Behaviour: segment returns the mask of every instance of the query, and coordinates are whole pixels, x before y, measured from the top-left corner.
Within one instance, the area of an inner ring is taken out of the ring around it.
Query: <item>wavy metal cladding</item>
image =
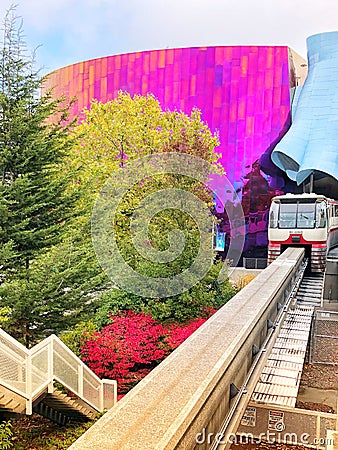
[[[322,172],[338,180],[338,32],[328,32],[311,36],[307,39],[309,71],[307,78],[299,96],[294,115],[292,126],[272,152],[272,161],[280,168],[285,171],[290,178],[300,184],[307,179],[312,172]]]
[[[189,114],[194,106],[202,110],[202,117],[208,124],[212,132],[218,130],[221,144],[217,150],[221,155],[221,161],[231,182],[243,187],[243,178],[252,171],[252,165],[290,126],[290,87],[294,82],[293,64],[290,49],[286,46],[209,46],[145,51],[105,57],[77,63],[57,70],[48,75],[47,87],[54,87],[53,95],[58,96],[64,95],[78,98],[71,111],[72,116],[81,113],[83,107],[90,107],[90,101],[94,98],[103,102],[109,101],[117,96],[119,90],[128,91],[131,95],[152,93],[157,97],[163,108],[177,109]]]
[[[244,256],[266,257],[268,209],[272,198],[285,190],[286,174],[271,162],[271,151],[291,125],[291,97],[290,88],[295,85],[296,75],[302,73],[301,64],[306,61],[286,46],[211,46],[152,50],[116,55],[80,62],[57,70],[48,75],[45,89],[52,88],[54,97],[66,96],[77,99],[70,112],[71,118],[77,115],[83,120],[82,109],[90,107],[90,101],[94,98],[104,103],[117,97],[119,90],[142,95],[152,93],[159,101],[163,109],[180,110],[188,115],[195,106],[201,110],[203,119],[212,131],[219,133],[220,145],[215,151],[221,154],[220,161],[242,204],[247,228]],[[231,214],[237,215],[233,192],[224,185],[213,187],[219,197],[225,197]],[[216,210],[221,222],[219,231],[230,236],[230,223],[222,205],[216,203]],[[263,153],[265,164],[260,163]],[[228,250],[228,240],[225,245]]]

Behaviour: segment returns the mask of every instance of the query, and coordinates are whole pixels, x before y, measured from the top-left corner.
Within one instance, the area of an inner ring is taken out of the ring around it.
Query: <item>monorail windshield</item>
[[[270,219],[269,224],[270,228],[290,229],[288,228],[297,229],[322,228],[326,226],[326,207],[325,202],[307,201],[284,201],[272,202],[270,210]]]

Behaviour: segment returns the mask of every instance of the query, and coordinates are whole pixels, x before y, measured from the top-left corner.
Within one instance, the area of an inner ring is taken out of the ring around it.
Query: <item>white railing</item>
[[[102,380],[93,373],[57,336],[51,335],[29,350],[1,329],[0,330],[0,384],[25,398],[26,402],[26,414],[32,414],[32,402],[45,390],[52,394],[54,381],[58,382],[93,408],[98,411],[111,408],[117,402],[117,385],[115,380]]]

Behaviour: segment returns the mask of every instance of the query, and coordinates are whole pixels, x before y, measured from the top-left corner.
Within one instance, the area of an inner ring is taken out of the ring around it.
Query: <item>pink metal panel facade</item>
[[[240,192],[243,207],[246,217],[260,211],[266,212],[276,188],[282,189],[284,182],[283,176],[277,168],[272,167],[271,177],[260,171],[259,159],[264,153],[270,163],[271,146],[281,138],[290,126],[290,88],[293,84],[294,76],[289,48],[285,46],[212,46],[168,49],[138,52],[105,57],[77,63],[55,71],[48,76],[48,87],[54,87],[56,96],[64,95],[78,98],[72,109],[72,115],[81,114],[83,107],[89,107],[92,98],[105,102],[116,97],[119,90],[128,91],[131,95],[152,93],[157,97],[163,108],[178,109],[188,114],[194,106],[202,110],[202,118],[209,126],[211,130],[219,132],[220,146],[216,151],[221,154],[221,161],[226,171],[228,178]],[[264,247],[266,243],[266,222],[262,227],[264,236],[260,241]],[[256,233],[249,246],[260,246]]]
[[[119,90],[124,90],[132,94],[144,95],[150,92],[156,96],[163,107],[179,109],[189,114],[193,106],[201,109],[203,119],[213,131],[219,130],[221,145],[218,150],[222,155],[221,159],[231,182],[239,182],[245,173],[245,167],[252,164],[289,125],[290,101],[290,70],[288,47],[243,46],[227,47],[217,47],[179,48],[139,52],[105,57],[78,63],[62,68],[49,75],[49,86],[55,86],[55,96],[65,94],[70,97],[78,97],[71,113],[79,114],[83,107],[89,107],[92,98],[104,102],[115,98]]]

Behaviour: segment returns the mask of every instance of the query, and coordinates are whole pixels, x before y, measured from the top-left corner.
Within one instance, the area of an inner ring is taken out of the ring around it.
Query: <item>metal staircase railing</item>
[[[117,384],[115,380],[99,379],[56,335],[51,335],[29,350],[0,328],[0,385],[23,397],[26,402],[26,414],[32,414],[33,403],[44,392],[52,393],[54,389],[53,383],[57,381],[79,398],[97,411],[102,411],[110,408],[117,402]]]

